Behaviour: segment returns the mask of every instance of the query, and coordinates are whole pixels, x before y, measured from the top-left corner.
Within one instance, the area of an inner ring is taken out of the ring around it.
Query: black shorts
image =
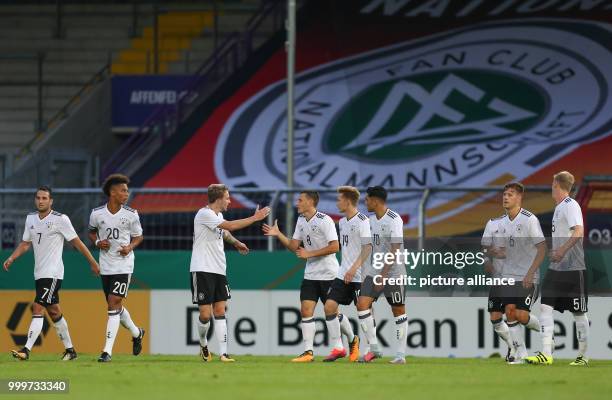
[[[119,297],[126,298],[128,293],[131,279],[131,274],[115,274],[111,275],[101,275],[102,285],[105,296],[107,299],[109,295],[113,295]]]
[[[502,300],[501,295],[502,286],[491,286],[489,290],[488,303],[487,301],[488,307],[488,312],[499,312],[504,313],[505,309],[505,305]]]
[[[317,302],[319,299],[324,304],[327,299],[327,296],[333,281],[334,280],[315,280],[303,279],[301,284],[300,291],[300,301],[308,300]]]
[[[371,276],[366,276],[361,286],[360,295],[361,296],[369,297],[375,300],[383,293],[389,305],[405,305],[405,285],[385,285],[381,290],[377,290],[374,284],[373,277]]]
[[[588,311],[588,293],[586,271],[557,271],[549,269],[546,274],[542,286],[542,297],[541,304],[549,305],[559,312],[563,312],[567,310],[573,313],[583,313]]]
[[[353,282],[346,284],[343,279],[336,278],[332,283],[330,287],[327,295],[327,299],[333,300],[339,304],[344,305],[348,305],[352,303],[357,304],[357,298],[359,295],[361,283],[357,282]]]
[[[62,283],[62,279],[47,278],[36,279],[35,282],[36,294],[34,302],[39,304],[43,306],[47,306],[53,304],[59,304],[59,293]]]
[[[191,280],[192,304],[207,305],[222,301],[226,301],[231,298],[231,294],[226,275],[207,272],[196,271],[198,272],[191,272]]]
[[[531,311],[531,306],[537,299],[539,294],[538,285],[534,284],[529,288],[524,288],[521,281],[515,281],[514,285],[501,286],[500,292],[501,302],[503,303],[504,307],[508,305],[515,305],[517,309],[528,311]]]

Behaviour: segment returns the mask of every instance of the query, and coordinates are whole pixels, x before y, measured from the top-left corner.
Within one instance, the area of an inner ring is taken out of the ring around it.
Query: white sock
[[[301,325],[302,332],[305,351],[313,351],[313,345],[315,333],[316,329],[315,324],[313,317],[309,317],[307,318],[303,318]]]
[[[341,328],[338,316],[335,314],[330,315],[326,317],[326,323],[329,335],[330,335],[330,343],[333,348],[339,349],[343,349],[343,345],[341,337]]]
[[[200,340],[200,344],[203,348],[204,347],[208,345],[207,338],[208,331],[210,327],[210,320],[206,320],[204,323],[201,319],[198,319],[198,331]]]
[[[115,339],[119,328],[120,322],[120,315],[119,317],[120,310],[113,310],[108,312],[108,319],[106,333],[106,340],[105,345],[103,351],[112,356],[112,351],[114,344]]]
[[[373,317],[370,310],[364,311],[358,311],[360,322],[361,328],[365,335],[368,341],[370,348],[372,352],[378,351],[378,343],[376,333],[376,329]]]
[[[62,315],[59,320],[54,322],[55,329],[58,336],[64,345],[65,348],[68,349],[73,347],[70,336],[66,319]]]
[[[338,314],[338,319],[340,324],[340,328],[343,335],[345,335],[347,339],[349,344],[354,340],[354,336],[355,336],[350,322],[348,318],[342,314]]]
[[[523,333],[523,326],[516,321],[508,323],[509,330],[512,341],[513,346],[516,352],[516,356],[519,358],[526,357],[527,353],[524,342]]]
[[[539,319],[533,314],[529,314],[529,318],[528,322],[524,326],[533,331],[540,332],[541,326]]]
[[[584,314],[574,314],[574,317],[576,325],[576,334],[578,342],[579,350],[579,356],[585,357],[588,346],[588,338],[590,329],[589,322],[588,318],[586,313]]]
[[[30,326],[28,332],[28,337],[27,341],[25,345],[26,348],[31,351],[33,346],[41,332],[43,326],[44,320],[42,315],[33,315]]]
[[[131,335],[135,338],[140,336],[140,332],[139,328],[135,325],[131,318],[129,311],[124,307],[123,307],[120,313],[120,319],[121,325],[130,331]]]
[[[553,347],[554,323],[553,314],[553,307],[543,304],[541,306],[540,318],[539,316],[541,327],[542,341],[543,345],[542,349],[542,353],[546,355],[551,356],[554,350]]]
[[[490,320],[493,325],[494,330],[499,337],[507,344],[508,348],[512,349],[513,347],[512,343],[510,339],[510,335],[508,326],[505,321],[501,318],[497,320]]]
[[[397,347],[396,356],[399,357],[405,357],[407,341],[406,337],[408,326],[407,318],[406,314],[403,314],[395,318]]]
[[[225,316],[214,316],[214,325],[215,335],[217,338],[219,346],[219,355],[227,354],[228,350],[227,349],[227,322]]]

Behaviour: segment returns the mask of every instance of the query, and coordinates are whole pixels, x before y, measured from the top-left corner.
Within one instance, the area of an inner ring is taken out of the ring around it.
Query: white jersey
[[[522,281],[529,270],[537,254],[537,250],[536,245],[545,241],[538,218],[534,214],[522,208],[512,221],[507,214],[502,220],[502,227],[506,244],[505,247],[505,257],[503,265],[503,278],[513,278],[517,281]],[[539,282],[539,274],[536,273],[534,277],[534,283]]]
[[[481,245],[484,247],[489,247],[502,248],[505,246],[505,242],[502,225],[502,221],[505,216],[506,215],[490,219],[487,223],[485,227],[481,241]],[[502,277],[503,259],[497,258],[492,258],[492,264],[493,270],[492,277]]]
[[[221,212],[216,213],[208,207],[204,207],[199,210],[194,219],[194,237],[190,268],[190,272],[205,272],[226,275],[226,259],[224,249],[224,230],[217,227],[225,221]]]
[[[303,215],[299,216],[297,221],[293,239],[301,241],[304,247],[308,251],[316,251],[328,246],[331,241],[337,241],[338,238],[334,222],[328,215],[317,211],[308,221]],[[335,279],[338,273],[339,265],[335,254],[331,254],[324,256],[307,258],[304,275],[304,279],[313,280],[331,280]]]
[[[24,233],[22,239],[24,242],[32,242],[35,262],[34,273],[35,280],[44,278],[63,279],[64,273],[64,267],[62,257],[64,244],[64,240],[70,241],[78,237],[68,216],[59,213],[52,210],[45,218],[40,219],[37,212],[31,213],[26,217]]]
[[[579,204],[573,198],[567,197],[557,205],[554,212],[552,224],[552,246],[553,250],[557,249],[563,245],[573,234],[572,229],[576,226],[584,226],[583,221],[582,212]],[[549,269],[560,271],[567,271],[584,270],[586,269],[584,257],[583,242],[582,238],[571,247],[559,263],[551,263]]]
[[[138,214],[136,210],[124,205],[114,215],[109,211],[107,205],[103,205],[92,210],[90,217],[89,226],[90,231],[96,231],[99,240],[108,240],[111,247],[107,250],[100,250],[99,261],[101,275],[128,274],[132,274],[134,267],[134,251],[130,252],[127,256],[122,256],[119,252],[122,247],[130,244],[132,237],[137,237],[142,236],[143,232]]]
[[[400,244],[399,249],[402,253],[404,249],[403,240],[403,222],[399,214],[389,209],[384,214],[379,220],[375,214],[369,218],[372,237],[373,251],[372,249],[373,258],[377,255],[383,254],[383,259],[385,254],[391,251],[391,244]],[[389,269],[387,277],[400,277],[406,274],[406,270],[404,264],[395,264]],[[383,268],[377,269],[371,266],[365,275],[373,276],[381,273]]]
[[[342,258],[337,277],[343,280],[346,273],[360,256],[363,245],[371,245],[372,241],[371,238],[370,223],[368,217],[358,211],[354,216],[349,219],[343,217],[339,222],[341,253]],[[353,282],[361,282],[361,270],[366,268],[362,264],[353,278]],[[365,264],[369,262],[369,259],[363,262]]]

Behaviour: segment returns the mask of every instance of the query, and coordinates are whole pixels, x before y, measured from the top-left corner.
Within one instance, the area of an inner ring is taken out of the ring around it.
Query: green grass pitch
[[[350,364],[344,360],[333,363],[323,363],[321,355],[313,364],[293,364],[289,362],[290,357],[236,356],[237,362],[233,364],[224,364],[216,360],[204,364],[197,355],[186,356],[145,355],[137,357],[117,354],[109,364],[100,364],[95,361],[97,355],[81,354],[74,362],[59,362],[56,355],[42,355],[34,353],[28,362],[17,362],[9,354],[0,355],[0,379],[14,378],[41,379],[70,379],[70,394],[1,396],[0,398],[65,399],[163,399],[178,400],[195,398],[215,400],[226,399],[382,399],[490,399],[494,400],[523,398],[544,399],[602,399],[612,392],[612,361],[592,361],[589,368],[567,366],[569,360],[556,360],[553,366],[505,365],[501,359],[452,359],[408,357],[406,366],[386,364],[387,358],[370,364]]]

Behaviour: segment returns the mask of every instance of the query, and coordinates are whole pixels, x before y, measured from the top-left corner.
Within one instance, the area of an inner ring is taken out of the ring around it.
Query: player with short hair
[[[525,190],[524,186],[519,182],[512,182],[504,185],[503,198],[503,206],[506,211],[506,216],[502,219],[501,224],[505,241],[502,277],[515,279],[515,285],[501,287],[501,302],[503,303],[510,335],[515,353],[514,358],[509,358],[508,364],[522,364],[527,356],[527,352],[523,338],[523,326],[535,331],[539,330],[540,323],[537,317],[530,313],[531,306],[536,300],[538,296],[539,268],[546,255],[546,244],[538,218],[532,213],[522,208],[522,202]]]
[[[395,318],[397,344],[395,357],[389,362],[393,364],[406,364],[405,357],[408,325],[405,307],[405,287],[401,285],[393,285],[385,284],[384,279],[389,278],[400,278],[406,274],[405,266],[394,261],[390,263],[385,263],[379,270],[373,265],[368,265],[367,271],[362,272],[363,280],[357,306],[362,329],[364,331],[370,345],[370,351],[362,357],[362,362],[370,362],[382,356],[378,344],[374,319],[370,311],[373,303],[383,292]],[[389,209],[386,204],[387,192],[381,185],[367,188],[365,200],[368,211],[374,213],[369,220],[372,235],[373,255],[391,253],[402,252],[404,248],[403,239],[403,221],[399,214]]]
[[[123,299],[127,297],[134,266],[134,249],[142,243],[144,239],[138,212],[126,205],[129,198],[129,178],[121,174],[112,174],[106,178],[102,186],[102,190],[108,199],[107,203],[92,210],[89,222],[89,238],[100,251],[99,255],[102,286],[107,304],[108,316],[104,348],[97,362],[110,362],[112,358],[112,350],[120,324],[129,331],[132,336],[133,347],[132,351],[133,355],[138,355],[142,350],[142,341],[145,334],[145,330],[136,326],[132,320],[129,312],[122,304]]]
[[[588,360],[586,356],[590,328],[587,314],[588,308],[588,292],[586,282],[586,270],[583,246],[584,226],[581,207],[576,201],[569,196],[575,181],[574,176],[565,170],[554,175],[552,185],[552,196],[556,204],[552,222],[552,250],[549,255],[551,262],[543,282],[542,288],[541,311],[540,315],[543,349],[535,356],[529,357],[525,360],[531,364],[553,364],[552,353],[554,349],[554,330],[553,309],[563,313],[566,309],[573,314],[576,326],[576,334],[579,348],[578,357],[569,365],[576,366],[588,366]]]
[[[349,343],[349,362],[359,361],[359,337],[354,334],[348,318],[342,314],[338,313],[339,304],[345,305],[356,304],[361,284],[361,272],[363,264],[369,260],[372,244],[369,219],[357,209],[360,193],[354,186],[342,186],[337,189],[338,194],[336,204],[339,211],[344,214],[339,223],[339,227],[342,258],[338,273],[330,288],[324,307],[326,322],[332,346],[331,354],[323,361],[331,362],[346,356],[346,351],[343,346],[341,333],[345,334]]]
[[[231,203],[229,191],[225,185],[219,184],[213,184],[208,187],[208,205],[199,210],[194,219],[194,240],[190,266],[192,302],[198,305],[199,311],[198,331],[200,340],[200,356],[204,362],[212,361],[212,355],[208,349],[207,335],[210,327],[210,320],[214,315],[214,331],[219,343],[220,361],[225,362],[236,361],[228,355],[227,344],[227,323],[225,314],[227,301],[231,296],[226,274],[226,259],[224,249],[224,240],[232,245],[243,255],[247,254],[249,250],[245,244],[233,237],[230,232],[244,228],[267,217],[270,212],[270,208],[266,207],[260,210],[258,205],[252,217],[231,221],[224,220],[223,214],[228,208]]]
[[[481,241],[483,248],[488,256],[485,266],[485,272],[489,273],[493,278],[501,278],[503,270],[503,255],[505,251],[505,243],[502,222],[506,215],[490,219],[486,224]],[[503,317],[505,306],[502,301],[501,294],[502,287],[492,285],[489,289],[488,302],[488,311],[490,315],[490,320],[496,333],[508,346],[506,361],[511,361],[511,357],[514,357],[514,349],[510,337],[509,329],[507,324]]]
[[[36,294],[32,308],[32,320],[28,331],[27,342],[21,350],[12,350],[12,356],[20,360],[28,360],[33,347],[43,327],[43,313],[45,309],[53,322],[57,333],[65,348],[61,360],[68,361],[76,359],[77,355],[72,343],[67,323],[59,304],[59,293],[64,276],[64,265],[62,259],[64,240],[68,241],[87,259],[94,274],[99,275],[99,266],[90,252],[77,235],[68,216],[52,210],[53,201],[52,190],[47,186],[40,186],[35,194],[35,205],[38,211],[29,214],[26,218],[22,241],[4,263],[4,269],[8,271],[12,263],[33,246],[35,263],[34,274]]]
[[[298,257],[307,260],[303,279],[300,290],[301,312],[302,319],[301,326],[305,349],[303,353],[291,361],[294,362],[314,362],[313,346],[315,331],[314,310],[319,299],[324,305],[327,299],[327,295],[332,283],[337,276],[339,265],[335,255],[339,248],[338,237],[333,220],[327,215],[318,211],[319,194],[315,191],[302,191],[299,196],[296,204],[299,215],[293,237],[290,239],[279,230],[277,220],[272,227],[264,223],[263,231],[266,236],[275,236],[289,250],[296,253]]]

